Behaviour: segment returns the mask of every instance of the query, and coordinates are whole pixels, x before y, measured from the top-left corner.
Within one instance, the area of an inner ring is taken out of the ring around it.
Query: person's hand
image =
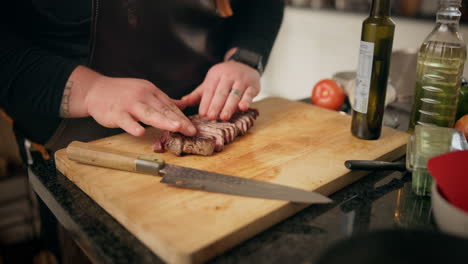
[[[124,78],[113,78],[104,76],[82,65],[76,67],[69,77],[65,86],[59,111],[60,116],[64,118],[75,118],[91,116],[100,124],[105,127],[114,128],[120,127],[130,134],[137,136],[144,135],[145,129],[137,122],[141,122],[154,127],[174,132],[180,132],[188,136],[192,136],[196,134],[196,129],[191,122],[181,111],[184,106],[180,100],[172,100],[158,88],[150,82],[142,79]]]
[[[223,120],[229,120],[234,113],[239,109],[243,111],[247,110],[250,106],[254,97],[258,95],[260,91],[260,74],[256,69],[236,61],[228,61],[214,65],[208,72],[203,83],[199,86],[191,93],[183,97],[181,101],[184,105],[189,106],[200,104],[199,109],[199,114],[212,120],[219,118]]]
[[[145,130],[138,122],[139,121],[151,126],[174,132],[180,132],[188,136],[192,136],[196,134],[196,129],[190,121],[181,111],[176,104],[181,104],[171,99],[163,92],[150,82],[142,79],[122,78],[111,78],[102,75],[96,79],[86,92],[84,98],[84,102],[88,114],[92,116],[98,123],[106,127],[113,128],[120,127],[130,134],[137,136],[143,135]]]

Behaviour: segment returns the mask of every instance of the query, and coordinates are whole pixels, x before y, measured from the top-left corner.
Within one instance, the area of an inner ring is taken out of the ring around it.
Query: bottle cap
[[[452,7],[454,6],[459,7],[463,6],[460,4],[462,4],[462,0],[440,0],[440,5],[443,7],[452,6]]]

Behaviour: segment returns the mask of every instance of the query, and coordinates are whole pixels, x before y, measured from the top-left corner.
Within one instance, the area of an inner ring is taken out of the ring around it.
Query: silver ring
[[[232,88],[230,91],[230,93],[232,93],[240,97],[242,96],[242,92],[236,89]]]

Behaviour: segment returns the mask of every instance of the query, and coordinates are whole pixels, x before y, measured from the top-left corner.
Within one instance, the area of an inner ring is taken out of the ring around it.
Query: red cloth
[[[463,151],[459,151],[451,152],[436,156],[428,160],[428,169],[432,176],[435,180],[443,196],[452,204],[468,213],[468,150]]]

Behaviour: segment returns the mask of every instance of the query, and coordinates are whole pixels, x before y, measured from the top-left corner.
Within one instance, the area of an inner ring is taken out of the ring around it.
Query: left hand
[[[207,117],[212,120],[220,118],[222,120],[229,120],[234,113],[239,109],[243,111],[247,110],[250,106],[254,97],[258,95],[260,91],[260,73],[255,69],[242,63],[234,61],[226,61],[215,65],[209,70],[202,84],[197,87],[193,92],[181,98],[182,104],[186,106],[193,106],[199,104],[199,112],[200,116]]]

